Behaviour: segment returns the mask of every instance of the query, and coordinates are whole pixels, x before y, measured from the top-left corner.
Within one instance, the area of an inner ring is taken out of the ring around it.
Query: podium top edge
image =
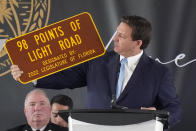
[[[158,116],[167,117],[169,116],[169,112],[168,111],[158,110],[145,110],[129,109],[75,109],[71,110],[63,110],[58,112],[61,113],[72,113],[70,114],[75,113],[128,113],[143,114],[150,114]]]

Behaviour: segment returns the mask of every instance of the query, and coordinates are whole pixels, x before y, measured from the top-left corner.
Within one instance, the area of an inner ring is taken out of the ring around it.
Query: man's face
[[[131,37],[132,33],[132,28],[127,24],[123,22],[121,22],[119,26],[117,28],[117,33],[113,40],[114,40],[114,51],[120,55],[127,57],[136,55],[137,54],[141,51],[140,47],[142,43],[142,41],[140,40],[133,41]]]
[[[44,94],[40,92],[32,92],[28,97],[26,101],[27,101],[26,104],[24,111],[28,124],[32,127],[36,129],[40,129],[41,128],[49,123],[51,110],[50,104],[48,100]]]
[[[70,108],[67,106],[56,103],[53,103],[52,105],[51,118],[51,122],[63,127],[68,127],[68,123],[61,118],[58,114],[59,111],[62,110],[67,110]]]

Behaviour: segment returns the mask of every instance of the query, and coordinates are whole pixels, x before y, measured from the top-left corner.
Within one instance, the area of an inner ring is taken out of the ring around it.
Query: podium
[[[165,111],[158,111],[144,110],[124,109],[80,109],[76,110],[60,111],[59,114],[64,120],[68,119],[69,131],[162,131],[167,128],[167,125],[169,113]]]

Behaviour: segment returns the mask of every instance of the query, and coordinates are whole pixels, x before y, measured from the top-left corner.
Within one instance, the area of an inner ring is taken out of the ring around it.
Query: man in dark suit
[[[66,128],[64,128],[49,122],[50,120],[51,109],[49,100],[46,95],[42,90],[36,89],[27,94],[25,101],[24,108],[24,112],[27,120],[27,124],[21,125],[14,128],[7,130],[10,131],[68,131],[68,129]]]
[[[68,88],[72,89],[84,86],[87,86],[88,96],[88,108],[109,108],[111,105],[111,101],[117,105],[137,109],[164,110],[169,111],[170,115],[169,120],[169,124],[173,125],[180,121],[181,113],[180,105],[173,82],[171,73],[168,68],[164,66],[147,56],[144,50],[148,45],[151,37],[151,32],[152,30],[150,22],[143,18],[138,16],[126,16],[121,18],[121,22],[117,28],[117,33],[113,40],[114,40],[114,51],[107,53],[103,56],[84,63],[72,68],[55,74],[44,78],[37,81],[36,87],[42,88],[59,89]],[[17,81],[22,73],[16,64],[11,67],[13,78]]]

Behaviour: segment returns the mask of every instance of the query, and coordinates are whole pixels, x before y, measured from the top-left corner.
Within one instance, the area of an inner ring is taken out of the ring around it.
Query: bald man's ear
[[[26,117],[26,109],[24,107],[24,113]]]

